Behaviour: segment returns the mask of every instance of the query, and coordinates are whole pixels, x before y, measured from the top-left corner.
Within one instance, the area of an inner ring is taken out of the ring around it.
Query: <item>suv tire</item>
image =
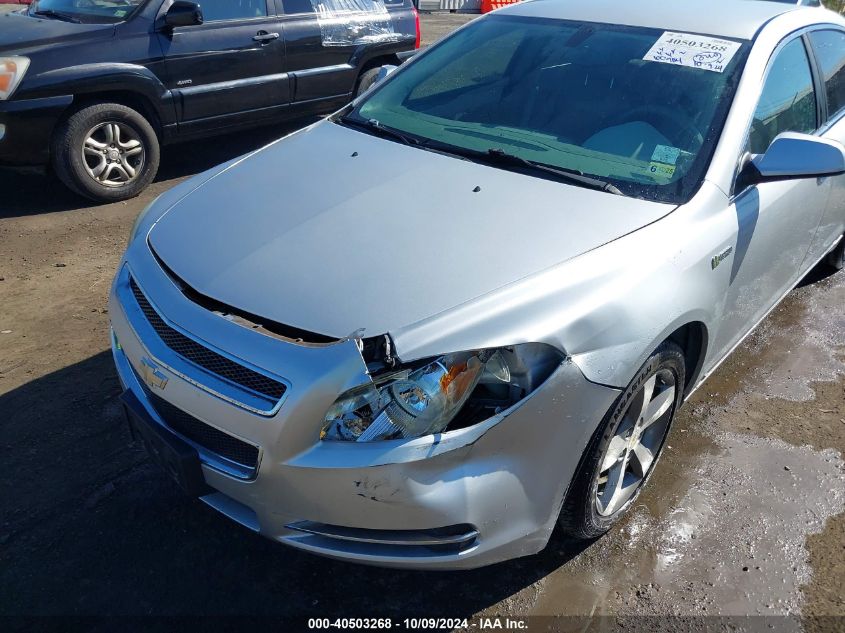
[[[381,67],[375,67],[363,72],[360,76],[356,87],[355,98],[357,98],[372,86],[375,82],[378,76]]]
[[[53,169],[60,180],[70,189],[83,196],[99,202],[115,202],[135,197],[148,186],[157,173],[160,157],[158,137],[147,119],[132,108],[117,103],[101,103],[84,107],[67,118],[57,129],[53,138],[51,157]]]

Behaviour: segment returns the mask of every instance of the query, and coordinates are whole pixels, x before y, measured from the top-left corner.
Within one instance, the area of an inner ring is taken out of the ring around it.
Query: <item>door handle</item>
[[[278,39],[280,35],[276,32],[259,31],[253,38],[254,41],[261,42],[269,42],[273,40]]]

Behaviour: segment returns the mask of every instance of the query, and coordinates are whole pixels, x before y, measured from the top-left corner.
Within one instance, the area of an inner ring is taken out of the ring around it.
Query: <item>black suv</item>
[[[98,201],[116,201],[137,195],[152,181],[158,168],[160,144],[230,131],[237,127],[253,126],[301,116],[332,112],[372,84],[381,66],[399,64],[398,54],[419,47],[419,19],[411,0],[202,0],[201,4],[182,0],[36,0],[26,11],[0,16],[0,166],[26,167],[51,165],[60,179],[74,191]]]

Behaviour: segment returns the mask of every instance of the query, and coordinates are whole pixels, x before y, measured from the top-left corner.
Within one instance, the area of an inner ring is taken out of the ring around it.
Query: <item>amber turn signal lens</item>
[[[0,57],[0,100],[8,99],[19,84],[29,65],[29,59],[24,57],[10,57],[4,58]]]
[[[0,92],[9,92],[13,80],[16,74],[17,66],[15,62],[9,61],[0,64]]]

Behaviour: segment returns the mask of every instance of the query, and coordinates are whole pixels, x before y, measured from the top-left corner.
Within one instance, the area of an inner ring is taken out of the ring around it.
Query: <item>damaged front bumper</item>
[[[196,448],[206,484],[213,490],[200,499],[236,521],[272,539],[321,555],[375,565],[414,568],[472,568],[538,552],[544,547],[554,527],[563,497],[591,435],[619,392],[587,381],[573,363],[565,360],[540,388],[511,408],[475,426],[417,439],[359,443],[319,441],[319,432],[324,415],[339,394],[370,379],[356,344],[352,339],[327,345],[301,345],[262,334],[211,312],[187,299],[150,255],[143,240],[135,240],[113,287],[111,301],[114,358],[123,386],[135,396],[151,419]],[[278,406],[262,410],[245,406],[239,393],[218,388],[204,372],[186,372],[143,327],[144,314],[131,292],[130,274],[169,327],[228,360],[278,378],[287,386]]]

